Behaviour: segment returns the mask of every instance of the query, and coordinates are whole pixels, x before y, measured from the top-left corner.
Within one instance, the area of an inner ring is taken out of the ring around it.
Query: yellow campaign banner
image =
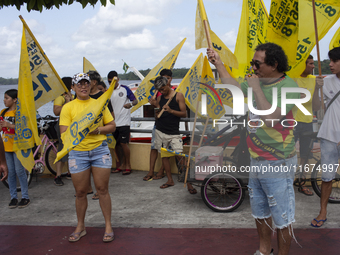
[[[24,20],[20,17],[23,24],[25,28],[26,41],[27,45],[27,49],[29,57],[30,70],[31,72],[33,85],[35,105],[37,109],[56,98],[66,91],[68,90],[62,81],[44,52]]]
[[[94,130],[98,127],[100,122],[103,117],[103,112],[107,106],[108,102],[109,102],[115,86],[116,80],[113,80],[108,90],[101,96],[96,100],[91,102],[86,109],[83,110],[73,121],[64,133],[61,134],[61,136],[64,146],[62,150],[59,153],[58,151],[55,163],[57,162],[77,146],[86,136],[86,135]]]
[[[296,59],[295,64],[290,66],[290,70],[286,73],[291,77],[296,78],[300,77],[306,66],[305,64],[308,57],[310,53],[314,47],[316,43],[314,26],[313,25],[313,7],[311,2],[307,1],[299,1],[299,38],[297,47],[294,52],[296,53]],[[321,40],[340,17],[340,7],[336,7],[315,2],[316,13],[318,34],[319,40]]]
[[[19,70],[18,93],[18,97],[16,109],[15,122],[15,135],[13,149],[24,168],[31,172],[35,164],[32,149],[35,144],[40,145],[41,141],[38,133],[36,117],[36,110],[34,102],[34,98],[31,73],[30,68],[30,62],[27,47],[25,33],[25,29],[23,26],[23,31],[21,45],[20,65]]]
[[[329,50],[330,50],[336,47],[340,47],[340,26],[334,35],[331,41],[329,46]]]
[[[340,1],[338,0],[315,0],[316,4],[325,4],[335,6],[340,7]],[[310,0],[308,1],[312,2],[312,0]]]
[[[138,100],[138,104],[136,105],[131,109],[131,114],[141,106],[147,103],[148,103],[149,98],[153,96],[155,92],[154,83],[155,78],[159,75],[160,71],[165,68],[168,69],[173,69],[173,67],[177,59],[179,53],[183,45],[186,40],[186,38],[184,38],[180,43],[161,60],[148,74],[143,80],[139,86],[138,87],[134,94],[137,100]]]
[[[207,113],[210,118],[214,119],[218,119],[224,115],[225,114],[225,110],[224,105],[219,102],[219,99],[215,98],[217,97],[211,89],[207,87],[202,88],[202,84],[197,84],[200,85],[203,90],[208,92],[207,95]],[[201,79],[201,83],[207,84],[213,88],[215,87],[215,81],[213,73],[208,60],[206,56],[204,58],[202,72]]]
[[[87,60],[84,56],[83,58],[83,73],[86,73],[91,70],[92,71],[96,71],[96,70],[89,60]]]
[[[242,12],[240,22],[236,44],[234,53],[238,60],[239,68],[237,69],[233,68],[232,72],[236,79],[243,79],[248,72],[250,67],[250,62],[252,59],[255,52],[255,48],[260,44],[264,43],[267,29],[268,19],[268,14],[264,4],[261,0],[243,0]]]
[[[202,0],[198,0],[197,11],[196,9],[195,30],[195,49],[208,48],[208,44],[205,32],[204,24],[203,22],[204,20],[208,21],[205,10]],[[233,54],[218,36],[211,30],[209,25],[209,31],[211,39],[212,45],[215,51],[217,51],[222,61],[227,65],[233,68],[238,68],[238,61],[234,54]]]
[[[278,44],[283,48],[288,58],[290,65],[292,65],[295,63],[296,53],[296,49],[298,44],[299,22],[299,10],[301,13],[301,9],[299,7],[299,0],[290,0],[286,1],[280,0],[272,0],[271,5],[270,12],[268,20],[267,33],[266,41]],[[305,20],[303,21],[310,25],[310,23]]]
[[[116,141],[112,134],[113,133],[105,135],[107,136],[107,140],[106,140],[108,144],[108,147],[114,149],[115,149],[116,143]]]
[[[194,112],[195,112],[199,109],[196,109],[197,100],[199,100],[200,91],[200,87],[201,77],[203,65],[203,54],[201,53],[196,60],[179,85],[176,90],[177,92],[181,92],[184,96],[186,105]],[[202,117],[201,113],[202,112],[198,111],[198,116]]]

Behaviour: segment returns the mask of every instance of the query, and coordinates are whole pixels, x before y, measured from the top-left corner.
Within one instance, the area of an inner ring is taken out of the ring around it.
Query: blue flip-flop
[[[318,220],[314,218],[314,220],[318,223],[314,225],[311,223],[311,226],[319,228],[320,227],[324,225],[324,224],[327,220],[327,218],[324,220],[320,219],[322,220]],[[322,222],[324,223],[320,226],[316,225],[320,222]]]

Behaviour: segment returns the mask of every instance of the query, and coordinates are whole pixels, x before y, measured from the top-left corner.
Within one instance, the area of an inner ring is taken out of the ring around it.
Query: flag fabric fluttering
[[[208,20],[202,0],[198,0],[197,8],[196,12],[195,31],[195,49],[208,48],[208,44],[205,32],[204,23],[205,19],[208,23]],[[238,61],[234,54],[233,54],[217,35],[211,30],[209,25],[210,38],[211,38],[212,45],[215,51],[217,51],[220,56],[223,63],[233,68],[238,68]]]
[[[126,73],[128,71],[129,67],[126,63],[127,62],[124,62],[123,67],[124,72]]]
[[[340,1],[338,0],[315,0],[316,4],[316,6],[320,6],[321,4],[325,4],[335,6],[340,7]],[[310,0],[308,1],[312,2],[312,0]]]
[[[103,117],[103,112],[107,106],[113,92],[115,86],[116,80],[113,80],[108,90],[101,96],[96,100],[91,102],[86,109],[83,110],[73,121],[67,129],[61,136],[64,145],[62,150],[58,153],[55,162],[59,161],[62,158],[77,146],[86,136],[89,133],[96,129],[100,123],[100,121]]]
[[[154,80],[164,68],[169,69],[173,69],[173,67],[177,59],[179,53],[186,39],[185,37],[180,43],[161,60],[148,74],[143,80],[139,86],[134,94],[137,100],[138,100],[138,104],[134,106],[131,110],[131,113],[138,109],[141,106],[147,103],[148,103],[149,98],[150,98],[154,95],[155,91],[154,84]]]
[[[268,21],[266,41],[278,44],[283,48],[288,58],[289,65],[293,65],[296,61],[296,49],[298,44],[299,26],[299,11],[302,11],[299,7],[299,0],[294,0],[290,1],[290,4],[281,4],[282,0],[271,0],[271,6]]]
[[[315,31],[314,26],[310,24],[313,22],[313,6],[311,2],[307,1],[299,1],[299,27],[298,44],[295,50],[295,63],[289,67],[288,75],[293,78],[297,78],[301,75],[305,68],[305,64],[308,57],[310,53],[316,44]],[[318,40],[320,41],[327,33],[339,18],[340,16],[340,7],[333,6],[315,3],[316,14],[318,34]],[[285,52],[288,50],[284,47]]]
[[[34,166],[33,149],[34,145],[41,145],[41,140],[38,133],[36,115],[36,108],[34,102],[34,96],[32,84],[31,68],[25,32],[26,30],[23,25],[23,31],[21,45],[20,65],[19,70],[18,93],[18,97],[16,109],[15,122],[15,135],[13,149],[24,168],[31,172]]]
[[[331,41],[329,46],[329,50],[330,50],[336,47],[340,47],[340,26],[334,35]]]
[[[233,68],[232,73],[236,79],[243,80],[250,67],[250,62],[252,59],[257,45],[264,43],[267,29],[268,19],[268,14],[264,4],[261,0],[243,0],[243,4],[239,28],[234,53],[238,60],[239,68],[237,69]]]
[[[222,98],[218,95],[218,92],[214,89],[215,83],[213,74],[207,58],[203,57],[202,53],[201,53],[180,83],[176,90],[184,95],[186,104],[193,112],[197,112],[200,117],[204,117],[199,109],[196,109],[197,101],[201,102],[201,93],[207,94],[207,113],[210,118],[215,119],[219,119],[225,112],[224,105],[220,103]]]
[[[87,73],[89,71],[96,71],[96,69],[89,60],[87,60],[84,56],[83,59],[83,73]]]
[[[57,73],[36,39],[26,23],[20,15],[20,18],[23,23],[25,29],[25,33],[30,67],[33,85],[35,105],[37,109],[49,102],[53,100],[68,90]]]

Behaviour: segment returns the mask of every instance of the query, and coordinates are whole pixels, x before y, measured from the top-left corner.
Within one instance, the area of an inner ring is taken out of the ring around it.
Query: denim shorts
[[[300,150],[300,158],[304,158],[305,159],[309,157],[310,158],[312,158],[312,154],[308,155],[309,153],[309,149],[310,143],[312,139],[310,136],[303,135],[303,133],[308,132],[313,132],[313,123],[310,123],[298,122],[297,126],[294,128],[294,132],[295,142],[298,140],[299,140]]]
[[[340,153],[340,144],[339,146],[335,143],[325,139],[320,139],[321,159],[321,164],[320,169],[322,172],[322,181],[327,182],[329,182],[333,180],[337,171],[337,167],[339,163]]]
[[[248,192],[249,190],[250,201],[253,217],[257,219],[264,219],[272,217],[276,227],[280,229],[287,227],[296,220],[294,219],[295,213],[295,197],[293,183],[294,175],[297,163],[297,157],[296,155],[291,158],[273,161],[258,161],[252,158],[251,159],[251,171],[249,175]]]
[[[104,142],[99,146],[92,150],[88,151],[77,151],[73,150],[69,152],[69,169],[71,174],[79,173],[88,169],[92,166],[93,167],[102,168],[106,168],[110,169],[112,166],[112,160],[109,148],[108,149],[107,143],[106,141],[102,141]]]

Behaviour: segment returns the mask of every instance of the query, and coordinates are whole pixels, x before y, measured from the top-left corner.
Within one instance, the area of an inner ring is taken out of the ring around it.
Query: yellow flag
[[[22,21],[25,28],[26,41],[27,45],[27,49],[29,57],[29,61],[33,84],[34,96],[35,103],[36,109],[40,108],[43,105],[53,100],[59,96],[63,93],[68,90],[62,81],[44,52],[38,42],[34,36],[26,23],[20,15],[21,21]]]
[[[35,144],[40,145],[41,141],[39,137],[37,126],[36,115],[36,110],[34,102],[34,97],[32,85],[32,78],[30,68],[30,62],[27,47],[25,33],[25,29],[23,26],[23,31],[21,45],[20,65],[19,70],[18,93],[18,99],[16,108],[15,123],[15,136],[14,140],[13,149],[24,168],[31,172],[31,171],[35,164],[33,156],[32,149]]]
[[[61,135],[64,145],[63,149],[57,153],[57,157],[55,163],[61,159],[78,145],[86,136],[89,133],[96,129],[99,125],[100,121],[103,117],[103,112],[107,106],[108,102],[109,102],[115,86],[116,80],[113,80],[108,90],[100,97],[96,100],[91,102],[88,107],[81,112],[73,121],[64,133]]]
[[[264,4],[261,0],[243,0],[242,12],[240,22],[236,44],[234,53],[238,60],[239,68],[237,69],[233,68],[232,72],[236,79],[243,79],[247,73],[250,67],[250,62],[252,59],[255,52],[255,48],[260,44],[264,43],[267,29],[268,19],[268,14]]]
[[[88,61],[84,56],[83,58],[83,73],[86,73],[91,70],[92,71],[96,71],[96,70],[93,65],[92,65],[90,61]]]
[[[338,0],[315,0],[317,6],[318,3],[319,5],[322,4],[326,4],[334,6],[340,7],[340,1]],[[311,2],[312,2],[312,0],[308,0]]]
[[[148,74],[143,80],[139,86],[134,94],[137,100],[138,100],[138,104],[134,106],[131,110],[131,113],[138,109],[141,106],[147,103],[148,103],[149,98],[154,95],[155,91],[154,84],[154,80],[159,74],[161,70],[165,68],[168,69],[172,69],[177,59],[179,53],[186,39],[185,37],[179,44],[160,61]]]
[[[112,134],[112,133],[110,134],[105,135],[107,136],[107,140],[106,140],[108,144],[108,147],[114,149],[116,145],[116,141]]]
[[[206,37],[204,25],[203,21],[205,20],[208,21],[205,10],[202,0],[198,0],[197,11],[196,9],[195,32],[195,49],[208,48],[208,45]],[[210,37],[214,50],[217,51],[222,61],[229,66],[233,68],[238,68],[238,62],[235,56],[222,41],[209,27]]]
[[[334,35],[331,41],[329,46],[329,50],[330,50],[336,47],[340,47],[340,26]]]
[[[278,44],[283,48],[288,58],[290,65],[292,65],[295,63],[296,55],[296,50],[298,42],[299,22],[299,12],[303,11],[299,7],[299,0],[291,0],[287,5],[287,1],[279,0],[272,0],[271,5],[270,12],[268,20],[267,33],[266,41]],[[310,23],[304,20],[304,22],[311,24],[313,16],[311,15],[309,20],[311,21]]]
[[[296,59],[295,64],[290,66],[290,70],[286,73],[291,77],[296,78],[300,77],[306,66],[306,61],[310,53],[314,47],[316,43],[314,26],[313,25],[313,10],[312,3],[308,1],[299,1],[299,39],[297,47],[294,52],[296,53]],[[319,3],[315,3],[316,12],[317,20],[317,24],[319,39],[320,40],[326,35],[329,30],[340,17],[340,7],[336,7]]]

